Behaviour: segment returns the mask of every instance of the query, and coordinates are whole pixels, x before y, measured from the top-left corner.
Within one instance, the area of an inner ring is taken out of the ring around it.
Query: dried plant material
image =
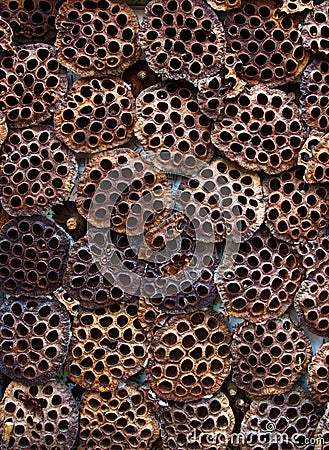
[[[166,0],[162,2],[152,0],[147,4],[139,36],[141,46],[145,53],[146,59],[152,69],[157,73],[164,74],[172,79],[185,79],[193,83],[197,79],[217,73],[223,57],[225,48],[225,39],[223,27],[216,14],[206,3],[199,0]]]
[[[73,336],[71,342],[71,346],[66,366],[67,372],[71,380],[89,390],[108,391],[118,386],[120,382],[127,379],[137,372],[142,368],[147,356],[148,341],[138,320],[138,306],[134,303],[114,303],[109,308],[93,311],[81,310],[78,316],[74,318],[72,329]]]
[[[300,244],[297,248],[298,253],[302,256],[302,266],[306,272],[306,276],[315,271],[324,263],[329,261],[329,236],[324,235],[315,241],[307,242]]]
[[[37,125],[53,115],[57,103],[66,93],[68,83],[66,69],[59,64],[57,58],[57,48],[45,44],[31,44],[17,47],[15,53],[4,55],[0,61],[0,110],[4,112],[11,126],[21,128]]]
[[[51,293],[60,286],[66,263],[67,255],[69,247],[69,239],[65,232],[55,225],[56,224],[44,216],[32,216],[12,219],[3,226],[0,232],[0,280],[2,291],[13,296],[27,295],[28,296],[40,296]]]
[[[302,169],[299,168],[284,172],[278,175],[264,178],[264,198],[267,205],[266,216],[266,223],[273,235],[279,239],[292,243],[299,243],[316,240],[324,234],[327,223],[328,213],[328,188],[324,185],[307,184],[304,180],[304,174]]]
[[[2,372],[12,379],[28,384],[43,384],[56,376],[65,359],[68,349],[70,338],[70,319],[66,309],[59,304],[54,298],[50,299],[45,298],[39,299],[20,297],[16,299],[10,298],[3,303],[0,310],[0,333],[1,337],[0,356],[0,367]]]
[[[328,25],[329,17],[329,6],[327,1],[318,2],[313,10],[309,12],[304,21],[302,31],[302,36],[305,47],[309,48],[313,53],[321,52],[329,55],[329,29]]]
[[[318,425],[315,431],[314,437],[315,447],[314,445],[314,450],[328,450],[329,448],[329,417],[328,419],[329,413],[329,406],[327,405],[324,413],[318,424]]]
[[[298,12],[302,12],[306,10],[309,10],[314,8],[314,4],[313,0],[283,0],[283,4],[280,8],[280,12],[281,11],[288,14],[293,14]]]
[[[298,164],[302,165],[306,168],[305,173],[305,181],[308,183],[322,183],[329,182],[329,134],[324,135],[313,129],[301,150],[298,159]]]
[[[147,401],[142,390],[127,384],[119,388],[113,388],[108,392],[89,392],[83,393],[80,422],[80,440],[81,446],[85,449],[93,449],[97,446],[98,450],[137,449],[145,450],[151,448],[152,444],[157,438],[159,434],[159,428],[157,423],[151,412]]]
[[[169,241],[175,240],[178,237],[182,235],[184,226],[186,219],[183,212],[179,212],[172,215],[156,226],[152,227],[152,229],[145,233],[144,242],[146,246],[150,251],[154,252],[154,251],[158,252],[164,249]],[[147,257],[147,250],[145,250],[146,254]],[[139,253],[141,255],[141,249]]]
[[[4,155],[0,168],[1,205],[13,216],[38,214],[48,210],[51,206],[64,198],[73,188],[78,169],[74,156],[56,137],[51,127],[45,126],[40,126],[36,128],[26,128],[22,130],[11,130],[5,143],[2,148]]]
[[[126,69],[122,76],[123,80],[131,86],[132,93],[136,98],[141,91],[152,85],[156,84],[161,81],[161,77],[152,70],[150,68],[145,60],[139,60],[133,65]]]
[[[60,8],[56,22],[57,34],[56,45],[59,49],[58,59],[66,67],[82,77],[89,76],[101,77],[118,74],[124,70],[138,59],[140,55],[140,51],[137,41],[139,26],[137,17],[133,10],[124,2],[115,0],[98,0],[94,1],[82,0],[71,2],[65,2]]]
[[[201,161],[207,162],[212,159],[214,152],[213,147],[210,141],[211,125],[209,118],[202,114],[198,105],[195,90],[185,83],[179,82],[164,82],[148,88],[141,92],[136,101],[137,115],[137,120],[134,133],[144,147],[148,157],[156,167],[160,170],[187,175],[192,175],[197,173],[203,165],[199,165]]]
[[[6,121],[6,117],[4,113],[0,112],[0,147],[6,139],[8,133],[8,129]]]
[[[213,143],[230,159],[236,161],[243,167],[257,171],[262,170],[270,174],[279,173],[296,165],[299,151],[306,136],[306,131],[295,103],[289,99],[288,95],[281,91],[258,86],[243,90],[236,98],[222,100],[225,106],[222,108],[222,112],[215,123],[211,138]]]
[[[209,5],[215,10],[220,11],[228,11],[232,9],[239,8],[241,7],[241,0],[206,0]]]
[[[230,370],[230,345],[231,337],[227,327],[218,314],[212,311],[200,311],[191,314],[181,315],[171,318],[162,329],[155,332],[151,344],[148,362],[146,369],[147,378],[151,388],[159,398],[184,401],[200,399],[206,395],[216,393],[219,389]]]
[[[50,450],[54,450],[60,448],[62,450],[70,450],[74,444],[78,431],[78,426],[79,414],[77,405],[71,393],[62,381],[58,380],[54,380],[38,386],[26,386],[18,382],[12,381],[6,389],[0,405],[0,423],[5,424],[9,422],[13,422],[13,427],[10,433],[10,437],[6,448],[16,450],[22,450],[23,448],[40,450],[46,448]],[[3,438],[4,429],[0,429]]]
[[[299,23],[299,15],[291,15],[279,14],[276,2],[272,0],[267,1],[261,0],[243,0],[239,11],[235,10],[228,12],[225,22],[229,50],[237,54],[241,62],[239,74],[243,79],[253,84],[261,83],[271,87],[283,84],[298,77],[308,63],[309,55],[302,45],[302,40],[298,29]]]
[[[80,303],[76,300],[70,297],[62,287],[60,287],[53,292],[54,297],[58,300],[58,302],[62,304],[72,317],[77,315],[79,311]]]
[[[71,149],[75,152],[94,153],[115,147],[127,142],[132,137],[135,118],[135,101],[128,85],[118,78],[107,78],[103,79],[89,78],[82,78],[75,81],[65,100],[58,105],[54,118],[55,131],[58,137]]]
[[[310,391],[310,394],[313,400],[320,403],[327,403],[329,400],[329,343],[325,343],[317,350],[309,366],[309,370],[308,387]]]
[[[10,219],[10,218],[7,212],[2,208],[1,203],[0,204],[0,230]]]
[[[139,299],[138,312],[138,319],[141,324],[148,338],[151,339],[155,331],[161,328],[170,317],[170,315],[162,312],[158,307],[154,306],[150,300],[146,297],[141,296]]]
[[[306,370],[312,356],[312,350],[310,341],[301,328],[293,323],[289,317],[282,316],[282,318],[274,319],[261,324],[256,324],[245,321],[237,328],[232,340],[232,357],[233,381],[252,396],[274,395],[289,391],[297,380]]]
[[[164,449],[171,450],[207,449],[212,450],[215,448],[226,448],[232,434],[235,422],[234,414],[230,406],[228,399],[221,391],[212,398],[206,398],[188,403],[182,402],[175,402],[171,404],[169,408],[162,408],[162,412],[160,418],[161,427],[163,431]]]
[[[11,51],[13,50],[12,46],[12,42],[13,32],[8,22],[4,20],[0,17],[0,51]],[[0,6],[0,12],[1,10],[1,4]]]
[[[61,204],[57,204],[52,207],[53,217],[56,223],[62,227],[68,234],[72,236],[75,241],[76,241],[85,235],[87,230],[87,223],[86,219],[82,217],[79,213],[77,209],[76,202],[70,201],[65,201]]]
[[[261,322],[278,317],[284,313],[293,302],[296,292],[300,285],[302,274],[301,267],[293,251],[287,243],[281,242],[270,234],[267,229],[263,228],[255,233],[252,238],[241,244],[237,253],[232,255],[230,261],[217,269],[216,277],[217,287],[224,304],[225,310],[230,316],[243,318],[251,322]]]

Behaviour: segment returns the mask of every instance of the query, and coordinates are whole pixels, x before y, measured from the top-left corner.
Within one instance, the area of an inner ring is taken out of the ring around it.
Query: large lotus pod
[[[211,135],[212,141],[229,159],[236,161],[242,166],[257,171],[262,170],[270,174],[275,174],[288,169],[296,164],[299,150],[306,136],[306,131],[295,103],[284,92],[259,86],[255,86],[251,88],[247,88],[236,97],[231,99],[224,99],[225,107],[215,123],[214,130]]]
[[[313,241],[300,244],[297,248],[298,253],[302,256],[302,266],[305,271],[307,276],[312,272],[316,271],[321,264],[329,261],[329,236],[325,235],[321,237],[316,241]]]
[[[329,16],[329,1],[322,1],[320,2],[316,2],[316,6],[313,10],[309,12],[304,21],[302,31],[302,37],[305,47],[309,48],[313,53],[321,52],[329,55],[329,30],[328,26]]]
[[[70,337],[70,318],[65,308],[55,299],[37,299],[22,297],[16,299],[10,298],[4,302],[0,310],[0,333],[1,337],[0,354],[0,367],[2,372],[11,378],[26,384],[42,384],[55,377],[65,359],[68,349]]]
[[[295,450],[299,449],[308,450],[314,450],[314,444],[311,444],[313,435],[316,427],[321,416],[321,411],[301,387],[296,386],[289,392],[282,394],[277,394],[270,398],[264,398],[254,399],[242,422],[241,429],[242,436],[238,435],[243,444],[243,449],[247,450],[288,449]]]
[[[40,296],[51,293],[60,286],[63,273],[65,269],[68,250],[69,248],[69,239],[65,232],[55,225],[56,224],[44,216],[32,216],[12,219],[3,226],[0,232],[0,278],[1,288],[4,293],[9,294],[16,297],[21,295],[32,296]]]
[[[8,22],[7,22],[0,17],[0,51],[11,51],[13,50],[12,46],[12,42],[13,32]],[[1,10],[1,6],[0,4],[0,8]]]
[[[215,281],[224,304],[225,310],[230,316],[243,318],[251,322],[261,322],[278,317],[285,312],[292,303],[296,292],[300,284],[301,276],[301,267],[291,247],[286,243],[278,240],[270,234],[267,229],[263,228],[255,233],[252,238],[245,242],[241,243],[237,253],[231,255],[230,260],[223,266],[218,266]]]
[[[148,88],[140,93],[136,102],[137,115],[138,119],[135,126],[135,135],[144,146],[147,155],[154,165],[161,170],[188,175],[196,174],[203,166],[202,162],[207,162],[212,159],[214,152],[210,139],[211,125],[209,118],[202,114],[198,105],[194,88],[182,82],[164,82]]]
[[[47,126],[40,126],[36,128],[30,128],[11,130],[2,150],[6,154],[0,166],[1,204],[12,216],[37,214],[48,210],[51,206],[64,198],[73,188],[78,169],[74,156],[68,150],[56,137],[51,127]]]
[[[6,117],[4,113],[0,112],[0,147],[1,147],[6,138],[8,133],[8,129],[6,121]]]
[[[222,24],[214,11],[204,2],[200,0],[167,0],[163,1],[153,0],[147,4],[139,36],[141,46],[145,53],[146,59],[150,66],[155,72],[167,75],[170,79],[185,79],[193,83],[197,79],[212,75],[218,72],[225,50],[225,38]]]
[[[137,317],[138,309],[136,303],[114,303],[107,308],[94,311],[81,310],[78,316],[74,318],[72,329],[73,336],[66,366],[68,375],[72,381],[89,390],[108,391],[112,388],[139,371],[144,365],[147,355],[148,342]]]
[[[65,384],[59,380],[53,380],[42,385],[34,386],[27,386],[15,381],[11,382],[7,387],[0,405],[0,421],[2,426],[0,430],[2,440],[7,440],[6,444],[6,448],[14,450],[30,449],[41,450],[45,449],[54,450],[58,449],[65,450],[70,450],[74,444],[78,431],[79,414],[77,405],[71,393]],[[7,438],[5,430],[11,427]]]
[[[68,83],[66,69],[59,64],[57,60],[57,49],[46,44],[30,45],[23,45],[17,48],[15,53],[4,55],[0,61],[0,110],[5,113],[9,122],[13,127],[22,128],[35,125],[40,123],[52,116],[57,103],[66,93]]]
[[[278,9],[283,12],[289,14],[300,12],[307,10],[314,9],[313,0],[283,0],[283,5]]]
[[[298,165],[301,165],[305,167],[305,181],[308,183],[322,183],[329,182],[329,134],[324,135],[316,130],[312,130],[309,136],[301,150],[298,159]]]
[[[159,428],[157,423],[151,412],[147,401],[142,390],[130,385],[126,385],[123,387],[117,388],[113,388],[108,392],[85,392],[82,398],[82,403],[80,421],[80,444],[84,449],[115,450],[132,450],[137,448],[141,450],[146,450],[151,448],[153,443],[157,438],[159,434]]]
[[[324,415],[323,415],[318,424],[314,435],[314,441],[315,443],[314,450],[329,450],[329,405],[327,405],[326,408]]]
[[[163,326],[170,316],[168,314],[164,313],[157,307],[153,305],[149,298],[141,296],[139,299],[138,312],[138,319],[141,324],[143,328],[145,333],[150,340],[155,332],[156,331]]]
[[[56,134],[67,146],[75,152],[94,153],[115,147],[127,142],[132,137],[135,118],[135,101],[128,85],[118,78],[107,78],[103,79],[89,78],[83,78],[75,81],[65,100],[59,104],[55,112],[54,123]]]
[[[289,317],[284,317],[273,319],[261,324],[256,324],[244,321],[236,330],[232,343],[232,358],[233,380],[240,388],[245,390],[250,396],[273,395],[289,391],[295,382],[306,370],[312,355],[311,343],[301,328],[293,323]]]
[[[275,237],[291,243],[298,243],[315,240],[322,236],[327,225],[326,220],[328,216],[329,196],[328,188],[324,185],[307,184],[304,180],[304,174],[302,169],[299,168],[284,172],[278,175],[264,178],[264,197],[267,205],[266,218],[266,223]]]
[[[152,85],[156,84],[161,80],[161,76],[152,71],[145,60],[138,60],[136,63],[126,69],[122,75],[122,79],[131,86],[132,94],[133,92],[134,97],[137,97],[141,91]]]
[[[231,335],[226,325],[217,313],[211,310],[194,312],[190,314],[175,316],[170,319],[163,328],[155,332],[151,344],[148,362],[146,369],[147,378],[151,388],[157,396],[164,399],[180,401],[196,400],[218,391],[230,370],[230,349]]]
[[[313,358],[309,366],[309,370],[308,387],[313,400],[320,403],[327,403],[329,400],[329,343],[325,343],[318,349]]]
[[[228,13],[225,21],[229,50],[237,54],[241,62],[239,75],[251,84],[264,84],[268,86],[275,86],[283,84],[298,77],[305,67],[309,59],[309,54],[303,47],[299,29],[299,15],[291,15],[280,14],[274,0],[242,0],[241,10],[233,10]]]
[[[89,76],[103,77],[120,73],[137,60],[140,55],[140,50],[137,40],[139,25],[137,17],[134,12],[126,3],[119,0],[98,0],[94,1],[82,0],[71,2],[66,2],[61,6],[56,21],[57,34],[56,45],[59,49],[58,59],[66,67],[82,77]]]
[[[205,450],[224,449],[230,440],[233,430],[235,422],[235,418],[227,397],[222,392],[218,392],[213,398],[206,398],[191,402],[172,402],[169,408],[162,408],[160,419],[161,426],[164,444],[163,448],[167,450],[173,450],[200,449]]]
[[[117,232],[132,235],[138,235],[162,221],[171,208],[172,204],[172,193],[165,174],[157,172],[151,164],[135,152],[127,149],[116,149],[116,150],[95,155],[90,161],[83,174],[79,183],[77,204],[79,212],[94,226],[110,228]]]

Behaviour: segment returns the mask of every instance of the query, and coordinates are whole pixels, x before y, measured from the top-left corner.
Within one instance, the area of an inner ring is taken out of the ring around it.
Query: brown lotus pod
[[[64,362],[68,349],[70,338],[70,318],[65,308],[55,299],[36,299],[24,297],[6,299],[0,310],[0,333],[1,337],[0,354],[0,370],[9,377],[25,384],[42,384],[54,378]]]
[[[52,116],[57,103],[66,93],[68,83],[66,69],[59,64],[57,58],[57,48],[44,44],[31,44],[17,47],[15,53],[5,55],[0,61],[0,110],[5,113],[9,122],[13,127],[20,128],[37,125]]]
[[[68,375],[72,381],[89,390],[108,391],[140,370],[144,365],[147,355],[148,342],[138,319],[138,306],[132,302],[124,304],[115,302],[106,309],[99,309],[95,311],[81,310],[78,316],[73,319],[71,345],[66,365]]]
[[[139,300],[138,311],[138,319],[142,326],[147,337],[151,339],[155,331],[163,327],[165,323],[168,319],[170,315],[161,311],[158,307],[154,306],[154,305],[148,297],[140,296]]]
[[[308,387],[310,391],[310,394],[313,400],[319,403],[327,403],[329,400],[329,343],[324,343],[316,352],[309,366],[309,370]]]
[[[135,127],[135,134],[143,146],[148,157],[157,168],[164,171],[189,175],[195,174],[205,165],[200,162],[208,162],[212,159],[214,152],[213,147],[210,141],[211,123],[208,117],[201,113],[197,100],[195,90],[185,83],[168,81],[152,86],[141,92],[136,100],[137,120]]]
[[[8,132],[8,129],[6,121],[6,116],[1,111],[0,113],[0,146],[2,146],[3,142],[6,140]]]
[[[232,356],[233,380],[238,386],[252,396],[273,395],[289,391],[300,376],[305,373],[312,356],[312,350],[310,341],[301,328],[293,323],[287,315],[280,318],[270,320],[261,324],[255,324],[246,321],[239,325],[233,337],[231,352]]]
[[[275,174],[296,166],[299,150],[306,136],[306,131],[295,103],[289,99],[288,95],[281,91],[259,86],[254,86],[243,91],[235,98],[223,100],[225,106],[215,122],[214,129],[211,135],[212,141],[229,159],[236,161],[243,167],[257,171],[262,170],[270,174]]]
[[[232,9],[239,8],[241,7],[241,0],[206,0],[208,4],[212,7],[212,9],[219,11],[228,11]]]
[[[324,235],[315,241],[307,242],[300,244],[297,248],[298,253],[302,256],[302,266],[306,272],[306,276],[309,276],[309,274],[317,270],[320,265],[329,261],[329,236]]]
[[[98,0],[94,1],[79,0],[72,2],[66,2],[60,7],[56,22],[57,34],[56,45],[59,49],[58,57],[61,64],[81,76],[92,76],[101,77],[118,74],[136,61],[140,55],[140,50],[137,40],[139,25],[137,17],[133,10],[124,2],[117,0]]]
[[[300,87],[302,94],[300,101],[301,101],[301,106],[302,116],[306,124],[322,132],[329,132],[329,107],[328,102],[329,80],[329,61],[326,57],[316,56],[313,60],[307,67],[303,73]]]
[[[137,97],[141,91],[152,85],[156,84],[161,81],[161,77],[152,70],[150,68],[145,60],[138,60],[136,63],[126,69],[122,75],[122,79],[131,86],[132,94],[133,92],[134,97]]]
[[[92,158],[86,168],[79,182],[77,205],[79,213],[89,221],[95,227],[110,228],[119,233],[125,233],[129,235],[138,235],[160,222],[170,210],[172,205],[172,192],[166,177],[164,173],[160,173],[146,160],[138,154],[128,149],[119,148],[112,151],[100,153]]]
[[[210,76],[218,72],[225,51],[225,37],[222,24],[214,11],[204,2],[200,0],[169,0],[163,1],[153,0],[147,3],[139,35],[140,44],[145,53],[146,59],[152,69],[157,73],[164,74],[172,79],[185,79],[192,83],[201,77]]]
[[[11,51],[13,50],[12,46],[12,42],[13,32],[8,22],[4,20],[0,17],[0,51]],[[1,6],[0,4],[0,8],[1,10]]]
[[[293,14],[298,12],[302,12],[306,10],[309,10],[314,8],[314,1],[312,0],[283,0],[283,5],[278,9],[283,12],[289,14]]]
[[[303,25],[302,32],[302,37],[305,47],[310,49],[313,53],[321,52],[329,55],[329,30],[328,26],[329,16],[329,6],[327,1],[323,1],[321,2],[317,2],[315,8],[310,11],[305,18]]]
[[[67,255],[69,247],[69,239],[65,232],[55,225],[56,224],[44,216],[32,216],[30,217],[21,217],[12,219],[3,226],[0,232],[0,280],[2,291],[15,297],[20,295],[33,296],[42,296],[51,293],[60,286],[66,263]]]
[[[87,392],[83,393],[80,420],[80,445],[85,449],[113,450],[120,449],[149,449],[157,438],[159,434],[159,428],[157,423],[151,412],[142,390],[128,384],[119,388],[113,388],[108,392]]]
[[[77,209],[76,202],[72,201],[64,201],[63,203],[57,204],[52,207],[53,217],[56,223],[60,225],[68,234],[72,236],[75,241],[76,241],[85,235],[87,230],[87,223],[86,219],[82,217],[79,213]]]
[[[222,392],[218,392],[213,398],[206,398],[191,402],[172,402],[168,408],[162,408],[162,412],[160,418],[161,427],[163,434],[164,445],[163,448],[168,450],[205,449],[213,450],[216,448],[225,448],[230,440],[235,423],[235,418],[228,399]]]
[[[219,389],[230,370],[230,349],[231,335],[226,325],[217,313],[209,310],[196,312],[172,317],[161,329],[155,332],[151,344],[148,362],[146,368],[146,373],[150,387],[158,397],[169,400],[187,401],[199,399],[207,395],[216,393]]]
[[[53,292],[54,296],[59,303],[64,306],[71,316],[75,316],[79,313],[80,302],[70,297],[65,290],[61,287],[57,289]]]
[[[301,387],[296,386],[290,392],[277,394],[269,398],[264,398],[254,399],[242,422],[241,429],[242,437],[239,438],[243,443],[243,449],[248,450],[261,450],[278,448],[314,450],[314,444],[311,444],[313,435],[316,427],[321,416],[321,411]]]
[[[309,59],[309,54],[303,47],[299,29],[299,15],[287,15],[279,13],[275,0],[242,0],[241,9],[228,12],[224,25],[227,31],[227,38],[230,51],[237,54],[241,62],[239,74],[242,78],[252,84],[260,83],[269,86],[275,86],[283,84],[298,77],[305,67]]]
[[[130,87],[119,78],[106,78],[102,79],[90,78],[82,78],[75,81],[65,100],[60,103],[55,112],[54,121],[55,131],[58,137],[74,152],[94,153],[115,147],[127,142],[132,137],[135,118],[135,101],[131,93]]]
[[[56,137],[51,127],[47,126],[40,126],[36,128],[30,128],[11,130],[1,152],[5,153],[0,169],[1,203],[4,209],[13,216],[38,214],[47,210],[54,204],[61,200],[73,189],[78,170],[75,158],[68,150]]]
[[[263,186],[264,188],[264,197],[266,205],[266,218],[265,222],[274,236],[285,241],[292,243],[298,243],[315,240],[323,235],[327,224],[328,212],[328,189],[325,185],[307,184],[304,180],[304,174],[302,169],[298,168],[280,174],[275,176],[265,177]]]
[[[255,232],[252,238],[245,242],[241,243],[237,253],[230,255],[230,260],[223,266],[219,266],[216,273],[215,281],[226,311],[230,316],[243,318],[251,322],[261,322],[278,317],[284,313],[292,303],[297,290],[299,288],[302,275],[302,271],[299,262],[290,246],[286,243],[280,241],[271,235],[267,229],[263,228]]]
[[[314,444],[315,442],[314,450],[329,450],[329,406],[327,405],[324,413],[319,422],[315,431],[314,438]]]
[[[318,131],[312,130],[309,136],[301,150],[298,159],[298,165],[301,165],[305,167],[305,181],[308,183],[322,183],[329,182],[329,134],[324,135]]]
[[[7,448],[15,450],[30,449],[41,450],[46,448],[52,450],[58,449],[65,450],[70,450],[74,444],[78,431],[79,414],[77,405],[70,391],[62,381],[58,380],[52,380],[42,385],[34,386],[26,386],[18,382],[14,381],[9,384],[5,391],[4,396],[0,404],[0,420],[2,425],[1,434],[4,441],[6,426],[11,428],[6,444]]]

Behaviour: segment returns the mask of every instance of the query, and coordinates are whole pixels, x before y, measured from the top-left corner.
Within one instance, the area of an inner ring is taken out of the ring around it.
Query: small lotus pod
[[[329,261],[329,236],[325,235],[315,241],[311,241],[300,244],[297,248],[298,253],[302,256],[302,266],[306,272],[307,277],[313,272],[318,270],[319,266]]]
[[[298,159],[298,164],[305,166],[305,181],[308,183],[322,183],[329,182],[329,134],[324,135],[314,130],[313,129],[301,150]]]
[[[305,18],[303,25],[302,32],[302,36],[305,47],[309,48],[313,53],[321,52],[329,55],[329,29],[328,25],[329,17],[329,5],[328,1],[323,1],[321,2],[316,2],[315,8],[310,11]]]
[[[325,343],[317,350],[309,366],[309,370],[308,387],[310,391],[311,398],[315,401],[321,403],[327,403],[329,400],[329,343]]]

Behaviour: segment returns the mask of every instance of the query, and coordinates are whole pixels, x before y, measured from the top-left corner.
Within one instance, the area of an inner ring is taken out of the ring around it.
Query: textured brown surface
[[[285,12],[288,14],[292,14],[297,12],[301,12],[307,10],[313,9],[314,5],[313,4],[313,0],[283,0],[283,4],[280,8],[281,12]]]
[[[319,422],[314,435],[315,445],[314,450],[328,450],[329,448],[329,408],[327,405],[325,412]]]
[[[138,319],[146,334],[150,338],[153,336],[154,332],[163,326],[170,316],[170,315],[162,312],[158,307],[154,306],[150,300],[146,297],[141,296],[139,299],[138,310]]]
[[[8,22],[4,20],[0,17],[0,50],[3,51],[8,51],[12,50],[12,42],[13,32]]]
[[[312,130],[309,136],[301,150],[298,159],[298,164],[305,166],[305,180],[309,183],[320,183],[329,182],[329,134],[324,135],[318,131]]]
[[[156,74],[153,70],[152,71],[145,60],[138,60],[136,63],[126,69],[122,75],[122,79],[131,86],[132,94],[133,92],[134,97],[137,97],[141,91],[154,84],[157,84],[161,79],[160,75]]]
[[[54,221],[63,228],[66,232],[72,236],[75,241],[76,241],[85,235],[87,230],[87,224],[86,219],[81,216],[77,210],[76,202],[72,201],[65,201],[62,203],[57,204],[52,207],[53,217]]]
[[[329,6],[327,1],[323,1],[318,3],[317,3],[313,10],[309,12],[304,21],[302,31],[302,36],[305,47],[309,48],[314,52],[318,52],[320,51],[326,54],[329,54],[329,29],[328,25],[329,15]]]
[[[329,236],[324,235],[315,241],[306,242],[301,244],[297,247],[297,252],[301,255],[302,259],[302,264],[307,276],[312,272],[317,271],[318,267],[329,260]]]
[[[0,145],[1,147],[6,138],[8,133],[8,129],[6,121],[6,117],[4,113],[0,112]]]
[[[310,394],[313,400],[320,403],[327,403],[329,400],[329,343],[324,343],[316,352],[309,366],[309,370],[308,387],[310,391]]]
[[[241,6],[241,0],[206,0],[209,5],[215,10],[222,11],[227,11],[231,9],[237,8]]]

